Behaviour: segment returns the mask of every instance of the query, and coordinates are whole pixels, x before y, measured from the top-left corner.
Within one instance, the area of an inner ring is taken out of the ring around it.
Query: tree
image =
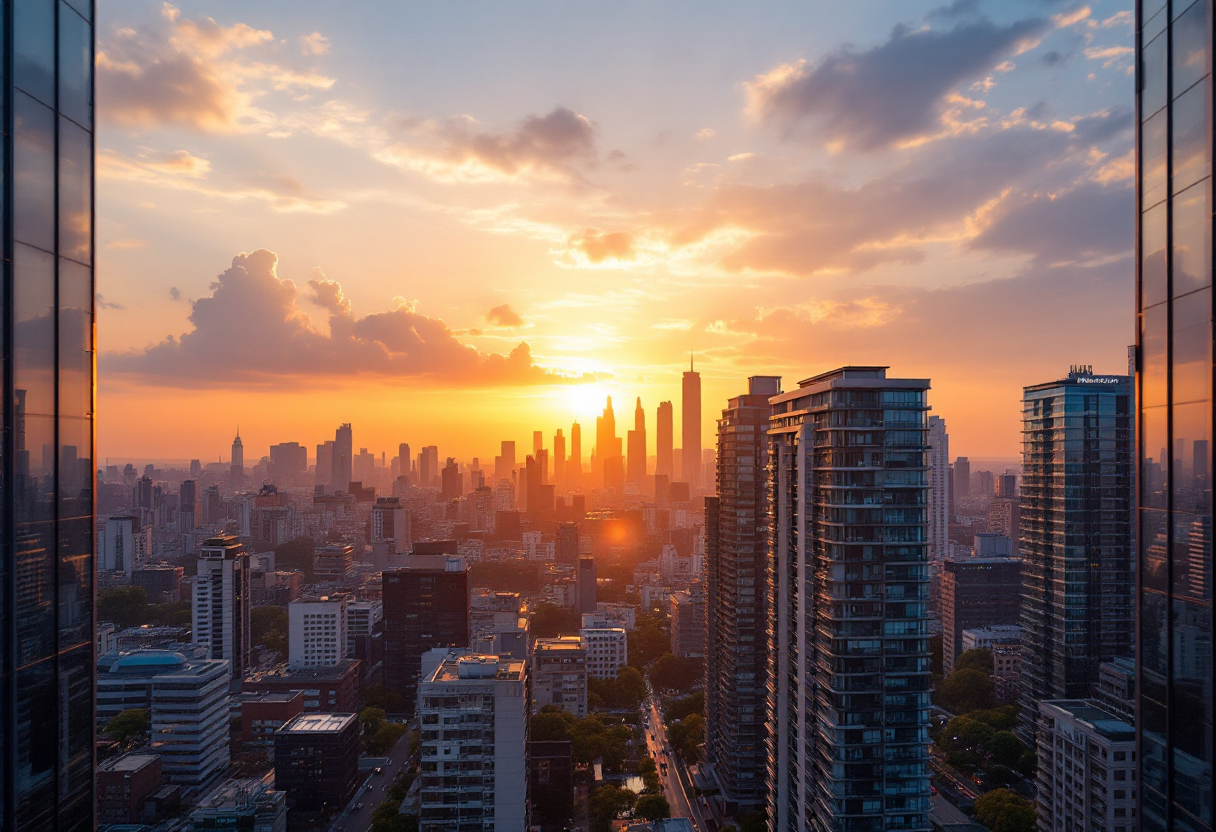
[[[637,709],[647,696],[647,691],[645,679],[639,671],[633,667],[626,666],[618,671],[616,682],[618,694],[621,698],[622,707]]]
[[[739,822],[740,832],[764,832],[767,828],[767,818],[765,810],[758,811],[739,815],[736,819]]]
[[[577,634],[581,626],[581,618],[575,609],[545,603],[538,603],[531,611],[529,626],[530,634],[535,638],[553,638],[562,635],[570,635]]]
[[[939,678],[944,675],[944,644],[942,634],[931,636],[930,641],[930,671],[932,676]]]
[[[672,724],[668,731],[673,748],[686,764],[691,765],[700,761],[700,751],[698,747],[704,742],[705,732],[705,718],[697,714],[692,714],[678,724]]]
[[[291,569],[299,570],[304,574],[305,582],[311,582],[313,575],[313,567],[316,545],[310,537],[299,537],[280,545],[275,549],[276,561],[276,568]]]
[[[366,706],[359,714],[359,719],[361,724],[363,745],[368,754],[372,756],[381,756],[389,751],[404,735],[407,729],[404,725],[387,721],[383,709]]]
[[[997,764],[1011,768],[1017,766],[1022,755],[1027,749],[1024,743],[1011,732],[1007,731],[998,731],[984,743],[984,748],[992,757]]]
[[[992,679],[984,673],[973,668],[966,668],[952,672],[944,681],[938,689],[938,701],[947,709],[957,714],[965,714],[976,710],[991,709],[995,703],[995,687]]]
[[[402,711],[402,699],[400,694],[386,690],[381,684],[369,684],[363,686],[360,691],[360,699],[365,707],[373,707],[382,709],[387,713],[397,713]]]
[[[574,730],[578,723],[578,718],[554,705],[546,705],[535,715],[530,718],[530,740],[535,741],[568,741],[572,739]]]
[[[994,659],[991,650],[985,648],[965,651],[955,659],[954,671],[969,669],[979,670],[989,676],[994,674]]]
[[[285,632],[289,629],[288,613],[282,608],[273,606],[260,606],[252,608],[251,619],[251,636],[253,643],[260,644],[267,633],[273,629]]]
[[[643,794],[638,799],[635,806],[635,814],[648,821],[660,820],[671,817],[670,803],[662,794]]]
[[[660,630],[657,624],[649,623],[644,627],[639,616],[638,626],[627,635],[628,664],[632,667],[643,670],[670,650],[670,638]]]
[[[677,657],[668,652],[656,660],[649,674],[652,684],[659,690],[673,689],[682,692],[686,692],[702,679],[703,667],[701,659]]]
[[[144,587],[124,586],[101,592],[97,597],[97,620],[111,622],[122,628],[134,627],[149,623],[149,597]]]
[[[134,740],[144,739],[150,729],[150,712],[146,709],[129,709],[121,712],[110,719],[104,729],[104,733],[111,739],[121,744],[126,744]]]
[[[670,724],[676,719],[682,720],[693,714],[705,715],[705,695],[703,691],[698,691],[688,696],[673,700],[666,706],[664,713],[665,721]]]
[[[589,810],[592,832],[611,832],[611,822],[634,806],[637,797],[632,791],[609,784],[594,789],[589,796]]]
[[[1033,804],[1008,789],[1000,788],[979,796],[974,805],[976,818],[993,832],[1034,832],[1036,820],[1036,812]]]

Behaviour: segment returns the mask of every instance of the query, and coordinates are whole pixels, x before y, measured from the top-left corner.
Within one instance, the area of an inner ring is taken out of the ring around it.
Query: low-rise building
[[[335,811],[346,805],[354,795],[358,782],[358,759],[360,751],[360,725],[357,715],[352,713],[311,713],[298,716],[282,726],[275,734],[275,786],[286,792],[289,804],[294,809],[306,811]]]
[[[251,778],[242,780],[230,780],[202,799],[190,816],[191,829],[195,832],[214,832],[218,830],[239,830],[243,832],[287,832],[287,808],[285,792],[271,788],[261,779]]]
[[[493,656],[463,656],[444,660],[419,684],[420,754],[420,831],[443,832],[453,829],[491,828],[499,832],[526,832],[530,827],[527,745],[529,710],[527,663],[521,660],[502,660]]]
[[[1037,793],[1038,829],[1042,832],[1133,832],[1138,828],[1135,812],[1137,791],[1134,727],[1114,715],[1083,700],[1050,700],[1039,703],[1039,716]]]
[[[537,639],[534,646],[532,661],[532,684],[533,708],[537,710],[547,705],[555,705],[580,719],[587,717],[587,693],[588,683],[587,652],[580,636],[566,636],[552,639]]]
[[[144,801],[163,785],[161,758],[157,754],[131,753],[110,759],[98,765],[96,774],[98,818],[99,824],[116,824],[137,823],[142,820]]]
[[[587,655],[587,667],[588,675],[595,678],[616,678],[618,671],[628,663],[627,634],[623,628],[597,628],[581,628],[580,636]]]
[[[304,690],[241,694],[240,706],[241,710],[242,743],[248,745],[273,746],[275,733],[282,726],[304,712]]]
[[[353,712],[357,707],[361,673],[359,661],[344,660],[333,667],[285,668],[267,672],[260,672],[246,678],[242,684],[242,692],[287,692],[300,690],[304,692],[304,712],[309,713],[338,713]]]

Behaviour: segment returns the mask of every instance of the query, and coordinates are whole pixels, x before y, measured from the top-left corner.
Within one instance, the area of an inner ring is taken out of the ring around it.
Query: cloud
[[[615,232],[602,232],[597,229],[585,229],[571,236],[567,250],[581,256],[588,264],[597,265],[610,261],[615,262],[632,261],[636,255],[635,237],[630,233],[621,231]]]
[[[1046,32],[1048,23],[1034,18],[1001,26],[984,19],[959,23],[948,31],[897,26],[885,43],[862,52],[845,47],[826,56],[817,66],[810,67],[803,61],[778,67],[746,84],[750,112],[784,132],[786,136],[811,135],[847,149],[870,151],[885,148],[935,131],[950,93],[963,83],[983,75],[1007,57],[1025,50]]]
[[[104,119],[125,127],[144,128],[163,126],[181,127],[209,133],[270,130],[278,119],[258,103],[275,92],[298,98],[333,86],[333,79],[276,61],[274,34],[239,23],[225,27],[209,17],[183,18],[177,8],[165,3],[159,21],[150,21],[140,32],[126,27],[108,35],[96,57],[99,114]]]
[[[328,384],[361,375],[391,378],[426,378],[430,384],[498,386],[564,383],[573,380],[535,365],[528,343],[522,341],[507,354],[483,353],[459,341],[443,321],[418,312],[413,304],[401,301],[390,311],[353,316],[338,284],[318,276],[309,282],[313,301],[329,311],[328,332],[319,331],[299,306],[296,284],[277,276],[277,255],[264,249],[234,257],[231,266],[217,277],[208,296],[193,301],[189,318],[192,330],[140,351],[107,355],[103,365],[106,373],[127,374],[169,385],[217,387],[243,386],[294,387],[309,379]]]
[[[578,168],[596,162],[596,129],[588,118],[565,107],[558,107],[545,115],[530,115],[513,129],[497,132],[484,129],[470,117],[404,123],[405,140],[393,143],[375,154],[381,161],[444,181],[516,181],[526,179],[552,179],[568,181],[579,179]]]
[[[509,328],[517,328],[523,326],[524,322],[523,318],[511,308],[509,304],[503,304],[492,308],[485,315],[487,321],[498,326]]]
[[[106,301],[102,295],[98,293],[95,300],[97,308],[108,309],[121,310],[125,309],[125,306],[116,302]]]
[[[168,291],[169,296],[171,300],[175,302],[181,300],[181,295],[180,290],[176,287],[170,287]]]
[[[695,134],[695,138],[705,140],[714,138],[717,132],[712,128],[707,127],[701,129]]]
[[[321,55],[328,54],[330,50],[330,40],[319,32],[314,32],[300,38],[301,53],[305,55]]]

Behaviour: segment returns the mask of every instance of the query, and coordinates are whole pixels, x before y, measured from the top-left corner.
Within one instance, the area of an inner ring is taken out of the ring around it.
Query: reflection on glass
[[[45,830],[54,828],[52,817],[57,803],[54,788],[54,775],[58,745],[47,740],[58,736],[54,659],[48,659],[22,669],[16,675],[15,698],[17,734],[16,751],[18,769],[15,773],[19,801],[16,811],[20,830]],[[21,616],[19,612],[18,619],[20,629]]]
[[[1163,32],[1143,48],[1142,63],[1142,78],[1141,113],[1143,118],[1149,117],[1166,105],[1167,74],[1168,70],[1167,37]]]
[[[87,646],[90,640],[92,612],[92,577],[91,560],[93,545],[89,531],[92,519],[88,516],[59,522],[59,647],[61,651],[76,646]]]
[[[92,411],[92,391],[91,384],[93,359],[92,328],[92,281],[90,269],[72,261],[61,259],[59,277],[60,290],[59,301],[59,412],[66,416],[89,416]]]
[[[1177,96],[1187,90],[1207,72],[1207,39],[1211,29],[1207,7],[1208,2],[1194,2],[1176,19],[1171,28],[1173,39],[1173,94]],[[1175,10],[1184,7],[1185,3],[1176,1]]]
[[[1212,236],[1211,182],[1210,177],[1175,195],[1171,202],[1173,214],[1173,238],[1172,291],[1175,296],[1184,295],[1211,284],[1212,276],[1211,245]],[[1164,223],[1158,231],[1164,238]],[[1165,206],[1158,206],[1153,209],[1154,213]],[[1152,280],[1157,281],[1159,276],[1154,274]],[[1147,274],[1148,268],[1147,261],[1144,268]],[[1143,228],[1148,231],[1146,222]]]
[[[59,216],[60,254],[85,263],[90,262],[92,225],[91,185],[92,173],[92,135],[69,120],[60,118]]]
[[[21,391],[17,391],[17,414],[14,488],[15,518],[18,522],[52,519],[54,515],[54,458],[55,454],[54,417],[21,414]]]
[[[1172,398],[1175,403],[1208,401],[1212,394],[1212,289],[1207,288],[1173,300],[1173,375]],[[1175,437],[1179,437],[1175,428]]]
[[[1165,591],[1168,585],[1168,555],[1167,512],[1141,508],[1140,560],[1139,565],[1142,585],[1147,588]]]
[[[1168,112],[1162,111],[1145,122],[1142,126],[1141,164],[1142,172],[1143,206],[1147,208],[1162,200],[1166,194],[1166,154],[1167,150],[1166,131]]]
[[[14,47],[13,80],[16,87],[34,96],[46,104],[53,105],[55,100],[55,55],[54,0],[24,0],[13,5],[13,43]]]
[[[60,517],[83,517],[88,515],[91,509],[92,491],[92,442],[91,419],[61,417],[59,423],[59,475]]]
[[[91,26],[65,3],[61,2],[59,25],[59,112],[86,128],[92,128],[91,74],[92,58],[92,39]]]
[[[1142,308],[1148,308],[1164,301],[1168,298],[1166,257],[1167,233],[1167,204],[1160,203],[1142,214],[1141,227],[1143,261],[1141,273]]]
[[[14,324],[14,350],[13,375],[15,388],[24,391],[24,409],[27,414],[51,414],[55,412],[54,385],[55,330],[53,313],[55,280],[54,256],[18,243],[15,247],[13,272]]]
[[[14,95],[14,129],[15,133],[13,167],[14,205],[20,207],[14,211],[13,222],[15,239],[48,250],[54,250],[54,203],[55,185],[54,146],[54,116],[51,110],[20,92]]]
[[[1168,307],[1163,304],[1145,310],[1141,316],[1142,374],[1142,406],[1151,407],[1167,404],[1167,353]],[[1146,453],[1155,452],[1156,448],[1149,445]]]
[[[1173,159],[1172,188],[1175,194],[1211,173],[1211,149],[1207,141],[1209,133],[1211,102],[1210,84],[1206,81],[1194,86],[1175,101],[1171,108],[1173,123]]]

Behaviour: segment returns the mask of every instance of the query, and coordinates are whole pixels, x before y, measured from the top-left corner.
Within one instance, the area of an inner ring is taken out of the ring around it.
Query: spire
[[[690,372],[695,372],[695,357],[694,353],[690,350]]]

